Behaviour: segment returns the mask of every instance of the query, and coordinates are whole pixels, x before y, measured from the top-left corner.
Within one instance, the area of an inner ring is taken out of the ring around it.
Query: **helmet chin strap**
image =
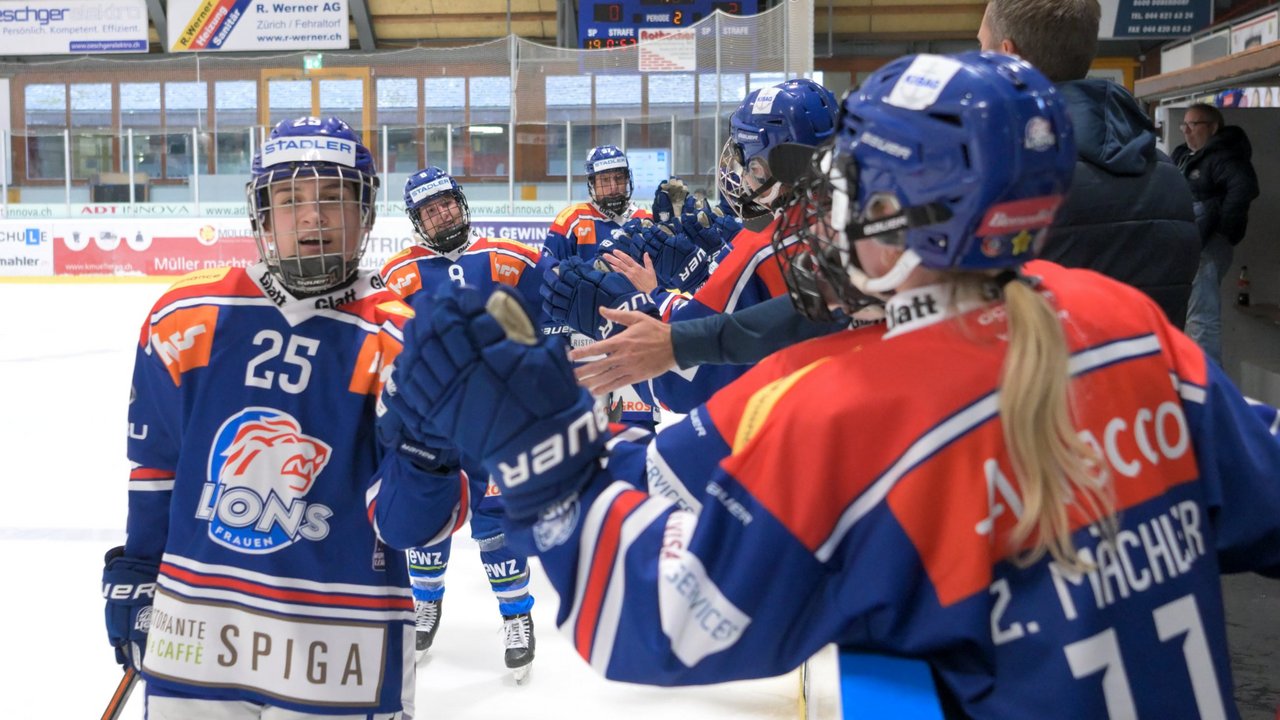
[[[781,186],[776,179],[770,177],[754,190],[743,194],[739,198],[739,202],[744,209],[751,204],[759,205],[766,213],[771,211],[773,203],[777,200],[781,192]]]
[[[896,291],[921,262],[921,257],[912,250],[906,250],[899,258],[888,272],[878,277],[870,277],[862,269],[849,265],[848,272],[851,282],[862,292],[882,297],[886,297]]]

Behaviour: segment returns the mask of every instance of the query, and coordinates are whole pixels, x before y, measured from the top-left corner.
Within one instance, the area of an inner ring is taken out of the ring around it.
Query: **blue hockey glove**
[[[674,233],[664,225],[660,225],[644,233],[642,249],[654,259],[654,270],[661,287],[674,288],[684,291],[694,291],[707,279],[712,262],[720,248],[718,236],[713,229],[699,227],[703,235],[690,236],[681,232]]]
[[[563,343],[535,333],[528,313],[517,296],[505,288],[498,288],[486,303],[480,291],[443,285],[428,313],[420,335],[424,352],[441,360],[430,365],[430,373],[416,374],[400,386],[400,393],[431,417],[439,435],[452,438],[464,456],[479,458],[502,489],[505,511],[512,518],[527,518],[572,495],[590,478],[607,441],[607,417],[604,408],[576,383]]]
[[[124,548],[120,546],[110,549],[104,558],[103,593],[105,600],[105,623],[110,644],[115,648],[116,660],[123,666],[140,670],[150,628],[151,610],[158,573],[158,564],[124,556]]]
[[[692,210],[695,205],[695,201],[687,186],[681,179],[673,177],[662,182],[656,190],[652,207],[652,214],[658,221],[668,221],[678,217],[678,215]]]
[[[716,254],[711,249],[712,245],[722,246],[731,244],[735,236],[742,228],[741,220],[732,214],[726,215],[717,207],[681,215],[681,226],[684,232],[692,237],[698,236],[698,243],[708,250],[709,254]]]
[[[565,323],[577,331],[598,340],[606,339],[614,326],[604,321],[599,314],[599,307],[637,309],[644,311],[655,309],[649,295],[639,292],[622,274],[602,272],[590,266],[587,261],[577,257],[568,257],[558,265],[556,272],[546,274],[541,292],[544,312],[554,320]]]
[[[424,361],[418,354],[420,348],[414,347],[412,356],[402,352],[378,399],[376,429],[380,442],[407,457],[413,465],[426,472],[438,475],[453,475],[460,467],[460,458],[457,451],[447,439],[435,435],[433,425],[398,394],[396,374],[420,372],[419,363]],[[411,349],[406,343],[406,351]]]
[[[602,240],[598,243],[597,257],[610,252],[617,251],[621,252],[640,262],[642,258],[642,251],[640,247],[640,230],[638,226],[633,233],[629,233],[625,228],[612,231],[611,236]],[[601,263],[596,263],[595,268],[605,272],[608,265],[601,267]],[[630,220],[627,225],[631,224]]]

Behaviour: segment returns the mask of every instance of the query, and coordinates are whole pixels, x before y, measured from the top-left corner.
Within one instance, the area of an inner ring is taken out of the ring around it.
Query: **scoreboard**
[[[638,29],[668,29],[686,27],[701,20],[717,10],[734,15],[757,15],[759,0],[580,0],[578,20],[579,48],[586,49],[620,48],[638,44]]]

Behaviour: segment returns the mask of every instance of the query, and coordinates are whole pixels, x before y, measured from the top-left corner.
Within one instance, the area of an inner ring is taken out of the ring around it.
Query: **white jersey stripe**
[[[578,564],[573,601],[569,614],[560,628],[571,644],[574,643],[577,624],[589,578],[589,572],[592,565],[602,526],[614,502],[620,493],[636,489],[628,483],[616,481],[604,490],[587,510],[581,522],[582,529],[579,541],[579,550],[580,560]]]
[[[610,579],[600,611],[590,659],[591,666],[604,677],[609,666],[619,625],[623,621],[622,608],[625,597],[626,565],[628,551],[639,535],[653,524],[655,520],[671,508],[672,504],[665,499],[649,498],[636,507],[624,521],[620,530],[618,544]],[[651,560],[655,565],[659,558],[655,556]]]
[[[369,585],[346,583],[325,583],[309,580],[271,575],[242,568],[217,564],[205,563],[171,553],[165,553],[161,561],[201,575],[220,575],[273,588],[330,594],[357,595],[375,597],[412,597],[409,589],[393,585]]]
[[[382,622],[411,622],[414,617],[413,611],[398,609],[365,609],[333,606],[318,604],[303,604],[278,601],[234,590],[193,586],[162,573],[158,578],[158,585],[182,597],[197,600],[233,602],[256,609],[294,616]]]

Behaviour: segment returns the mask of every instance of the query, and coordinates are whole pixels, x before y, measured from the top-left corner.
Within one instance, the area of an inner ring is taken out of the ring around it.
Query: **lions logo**
[[[243,410],[224,422],[215,437],[209,460],[207,479],[195,517],[210,521],[209,535],[215,541],[236,551],[259,554],[277,551],[300,539],[319,540],[327,536],[332,510],[323,505],[306,502],[305,498],[331,457],[331,447],[319,439],[306,435],[295,418],[279,410],[256,407]]]

